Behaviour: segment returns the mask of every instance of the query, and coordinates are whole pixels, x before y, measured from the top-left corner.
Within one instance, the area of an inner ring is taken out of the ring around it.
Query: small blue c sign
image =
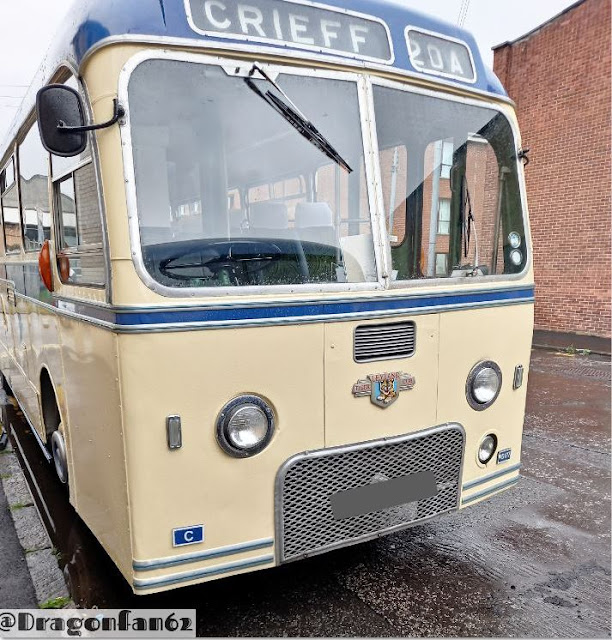
[[[175,547],[201,543],[204,539],[204,525],[193,525],[195,526],[179,528],[173,530],[173,546]]]

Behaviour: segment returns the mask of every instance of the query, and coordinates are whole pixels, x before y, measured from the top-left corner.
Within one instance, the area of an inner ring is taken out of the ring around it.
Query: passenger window
[[[58,270],[62,282],[67,284],[104,286],[106,282],[106,262],[104,253],[102,220],[96,170],[92,159],[91,146],[89,142],[83,153],[74,158],[62,158],[52,155],[51,160],[54,202],[57,224],[56,240],[58,251]],[[80,89],[75,78],[71,76],[64,84],[78,91]]]
[[[59,225],[58,240],[60,249],[58,256],[60,277],[65,283],[78,284],[104,285],[106,280],[102,227],[95,170],[93,163],[89,162],[56,182],[54,186]]]
[[[39,251],[45,240],[50,239],[51,217],[48,187],[48,154],[42,145],[36,123],[34,123],[23,141],[19,147],[18,154],[21,196],[21,217],[23,229],[25,251]]]
[[[21,251],[21,237],[19,217],[19,210],[18,191],[15,176],[14,159],[11,157],[9,161],[0,174],[0,207],[2,211],[3,233],[5,249],[6,253],[15,253]]]
[[[249,191],[249,205],[262,202],[272,202],[283,203],[287,209],[288,219],[291,227],[295,221],[295,215],[298,204],[307,202],[306,181],[301,175],[300,177],[290,178],[280,181],[251,188]]]

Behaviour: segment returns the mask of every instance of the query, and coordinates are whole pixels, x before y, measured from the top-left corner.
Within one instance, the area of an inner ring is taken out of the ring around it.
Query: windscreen
[[[428,278],[474,277],[520,273],[527,263],[527,252],[518,174],[517,150],[512,129],[506,117],[496,110],[376,85],[374,95],[386,220],[393,265],[392,280],[400,281]]]
[[[356,82],[282,74],[272,80],[254,72],[250,77],[217,66],[169,60],[149,60],[137,66],[129,82],[130,125],[134,159],[140,240],[145,268],[156,281],[167,287],[232,287],[375,282],[377,277],[364,166],[364,153]],[[321,134],[315,143],[301,115]],[[341,156],[346,166],[333,159]]]

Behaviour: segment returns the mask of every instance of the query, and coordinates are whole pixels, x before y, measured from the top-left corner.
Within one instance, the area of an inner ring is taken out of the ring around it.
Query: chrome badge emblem
[[[415,380],[414,376],[400,372],[376,374],[369,375],[367,379],[359,380],[353,387],[352,392],[355,397],[359,397],[370,396],[371,402],[377,406],[382,408],[386,408],[392,404],[398,399],[400,392],[413,389],[415,385]]]

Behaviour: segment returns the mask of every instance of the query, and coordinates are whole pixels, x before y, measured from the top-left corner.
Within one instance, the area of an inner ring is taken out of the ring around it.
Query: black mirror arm
[[[63,120],[58,121],[57,130],[64,133],[79,133],[104,129],[114,125],[125,115],[125,109],[119,104],[117,99],[113,99],[114,107],[114,113],[112,118],[108,121],[97,125],[81,126],[67,126]]]

